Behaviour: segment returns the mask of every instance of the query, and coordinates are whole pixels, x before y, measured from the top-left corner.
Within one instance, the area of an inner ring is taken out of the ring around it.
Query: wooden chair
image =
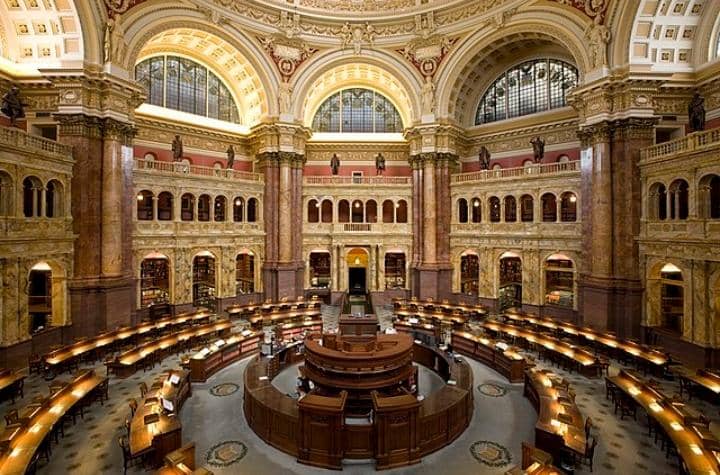
[[[591,473],[593,470],[593,463],[594,455],[597,444],[597,438],[591,438],[586,445],[585,453],[582,458],[581,463],[586,463],[589,467]]]
[[[592,421],[590,416],[588,416],[585,421],[584,430],[586,436],[586,440],[589,440],[590,436],[591,429],[593,425],[592,426]]]
[[[624,393],[622,391],[616,399],[614,412],[617,413],[617,410],[620,409],[620,417],[622,421],[625,416],[629,416],[632,415],[634,420],[637,420],[637,406],[634,400],[632,399]]]
[[[126,474],[128,467],[136,465],[138,461],[144,465],[144,459],[155,450],[152,447],[146,451],[140,452],[134,456],[131,454],[128,439],[125,435],[118,438],[118,444],[122,450],[123,456],[123,460],[124,474]]]
[[[10,426],[10,425],[20,423],[19,416],[17,409],[11,409],[6,413],[4,417],[5,419],[6,425]]]
[[[37,354],[31,354],[28,358],[28,362],[29,374],[31,375],[35,373],[42,374],[44,367],[43,359],[41,355]]]

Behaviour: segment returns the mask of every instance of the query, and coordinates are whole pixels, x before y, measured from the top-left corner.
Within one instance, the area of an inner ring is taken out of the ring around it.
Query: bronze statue
[[[695,132],[704,130],[705,122],[705,115],[704,98],[696,91],[688,106],[688,114],[691,131]]]
[[[332,171],[332,175],[338,175],[338,173],[340,165],[340,161],[336,154],[333,154],[333,155],[330,162],[330,166]]]
[[[529,142],[533,145],[534,161],[536,163],[541,163],[544,156],[544,151],[545,141],[538,136]]]
[[[381,152],[376,157],[375,162],[376,160],[376,175],[383,175],[384,172],[386,167],[385,163],[385,159]]]
[[[181,161],[183,157],[183,146],[182,141],[179,135],[175,135],[175,137],[172,143],[173,161],[177,162]]]
[[[227,154],[227,163],[226,168],[228,169],[232,169],[234,165],[235,156],[235,152],[233,146],[234,145],[230,145],[226,152]]]
[[[479,149],[479,154],[480,170],[489,170],[490,168],[491,153],[489,151],[483,144]]]
[[[12,86],[8,92],[3,95],[1,104],[0,105],[0,112],[10,118],[10,125],[14,127],[16,124],[17,119],[23,118],[25,117],[24,110],[24,106],[27,104],[22,103],[19,94],[19,88],[16,86]]]

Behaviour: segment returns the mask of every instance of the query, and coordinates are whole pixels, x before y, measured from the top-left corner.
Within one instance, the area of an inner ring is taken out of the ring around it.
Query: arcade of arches
[[[553,334],[561,337],[560,321],[670,354],[672,363],[655,377],[678,382],[676,365],[690,371],[720,367],[720,4],[707,0],[430,0],[360,1],[274,0],[224,1],[0,0],[0,93],[6,94],[0,119],[0,369],[26,367],[30,357],[49,380],[57,370],[43,355],[85,338],[145,321],[208,310],[216,322],[229,317],[235,333],[245,330],[264,332],[251,350],[274,351],[283,339],[344,328],[341,314],[377,314],[380,330],[393,333],[406,325],[418,345],[453,349],[457,332],[510,340],[519,346],[521,338],[482,328],[485,319],[504,319],[511,311],[554,319]],[[399,302],[416,300],[456,306],[450,324],[414,308],[409,324],[398,311]],[[138,334],[124,343],[95,349],[79,365],[87,368],[144,342]],[[445,446],[434,457],[447,461],[456,436],[419,448],[398,466]],[[305,473],[295,461],[336,468],[336,459],[319,461],[296,447],[289,470]],[[368,409],[373,396],[347,388],[347,407]],[[315,299],[323,304],[302,323],[284,318]],[[446,370],[439,365],[403,381],[416,388]],[[592,344],[591,351],[617,371],[627,361]],[[384,467],[379,445],[372,453],[349,450],[337,460],[372,458]],[[40,473],[60,473],[66,467],[52,454],[40,466]],[[121,461],[140,462],[130,430]],[[680,471],[696,472],[671,436],[662,446],[676,445]],[[213,342],[205,337],[179,344],[187,354]],[[525,341],[522,355],[535,360],[549,353]],[[613,393],[619,414],[640,406]],[[469,432],[483,417],[470,397]],[[459,315],[468,307],[484,309],[457,328]],[[357,342],[339,337],[326,348],[356,348]],[[267,306],[249,316],[238,310],[263,302]],[[520,444],[514,444],[508,454],[520,467]],[[557,453],[553,463],[568,470],[568,456]],[[0,474],[7,460],[4,449],[0,443]],[[192,430],[182,429],[182,442],[192,441]],[[610,446],[596,432],[601,454]],[[582,449],[571,458],[578,463],[588,455]],[[664,457],[647,471],[667,466]],[[170,326],[150,335],[171,334]]]

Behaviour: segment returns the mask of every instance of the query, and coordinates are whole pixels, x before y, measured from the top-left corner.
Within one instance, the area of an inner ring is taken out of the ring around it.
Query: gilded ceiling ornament
[[[352,25],[347,21],[340,30],[340,39],[341,37],[342,49],[352,45],[355,54],[360,54],[363,44],[368,43],[372,48],[376,35],[375,28],[370,24],[367,21],[364,26],[359,24]]]
[[[144,2],[146,0],[104,0],[108,15],[108,17],[113,17],[119,14],[123,14],[124,13],[134,6]]]
[[[584,12],[589,17],[593,20],[595,24],[601,24],[604,22],[607,9],[610,0],[554,0],[562,4],[572,6],[577,9]]]
[[[401,54],[417,68],[420,73],[427,77],[433,77],[441,63],[457,40],[438,35],[433,35],[426,37],[421,36],[411,41],[403,48],[395,51]]]

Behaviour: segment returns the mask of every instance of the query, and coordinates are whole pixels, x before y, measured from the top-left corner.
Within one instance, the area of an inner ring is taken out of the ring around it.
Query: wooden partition
[[[376,466],[378,470],[415,464],[420,462],[420,440],[418,430],[418,420],[420,404],[416,397],[409,395],[386,397],[379,396],[378,391],[372,391],[372,397],[375,414],[376,440]]]
[[[298,462],[319,467],[335,469],[342,469],[343,449],[343,438],[338,436],[343,433],[345,404],[347,397],[347,392],[343,391],[336,397],[326,397],[311,393],[301,399],[298,403],[301,429],[298,447]]]

